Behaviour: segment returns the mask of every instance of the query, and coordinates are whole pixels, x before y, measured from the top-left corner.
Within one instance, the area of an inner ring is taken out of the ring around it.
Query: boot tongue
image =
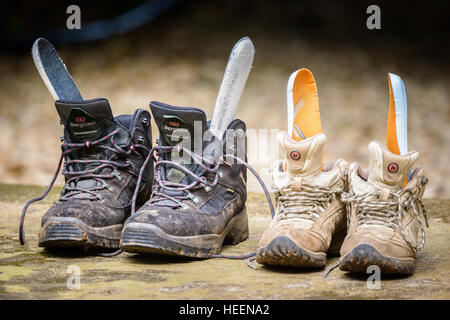
[[[108,100],[101,98],[92,100],[70,101],[59,100],[55,102],[56,108],[63,124],[65,128],[65,135],[68,135],[72,143],[83,143],[87,141],[95,141],[105,136],[111,132],[117,127],[114,120]],[[100,152],[95,148],[83,148],[75,152],[72,156],[77,159],[88,160],[106,159],[108,156],[107,152]],[[76,182],[76,187],[84,189],[89,189],[101,186],[102,183],[93,179],[83,179]],[[98,162],[89,164],[76,164],[75,167],[78,171],[94,169],[98,166]],[[106,174],[110,172],[111,168],[105,168],[97,174]],[[81,193],[73,197],[82,199],[86,194]]]
[[[188,142],[186,139],[190,139],[191,143],[191,150],[193,150],[194,140],[203,138],[203,134],[207,128],[206,114],[201,109],[189,107],[181,107],[173,106],[155,101],[151,101],[150,106],[155,121],[159,130],[161,145],[168,146],[174,146],[180,144],[181,141]],[[199,138],[198,135],[202,135]]]
[[[398,190],[402,188],[402,184],[411,168],[416,162],[419,156],[418,152],[411,152],[403,156],[395,154],[391,152],[379,142],[374,141],[369,144],[369,173],[368,182],[380,188],[386,188],[392,190]]]
[[[282,132],[279,138],[280,146],[285,155],[287,162],[287,169],[291,176],[298,177],[308,177],[314,175],[320,171],[321,166],[322,154],[325,143],[327,139],[325,135],[321,133],[304,140],[297,142],[288,137],[287,132]]]
[[[72,142],[81,143],[88,141],[93,141],[103,137],[112,131],[115,123],[111,109],[108,100],[104,99],[93,99],[95,100],[75,101],[67,101],[59,100],[55,102],[56,108],[63,124]]]
[[[159,130],[160,138],[160,145],[165,146],[173,146],[180,145],[187,148],[196,153],[201,155],[202,151],[202,141],[204,132],[207,130],[207,122],[205,113],[201,109],[188,107],[181,107],[173,106],[152,100],[150,107],[155,121]],[[173,161],[183,165],[194,173],[197,166],[192,164],[192,159],[187,155],[180,155],[175,158],[170,154],[162,154],[165,160]],[[185,173],[175,167],[167,166],[166,168],[168,181],[180,183],[185,177]]]

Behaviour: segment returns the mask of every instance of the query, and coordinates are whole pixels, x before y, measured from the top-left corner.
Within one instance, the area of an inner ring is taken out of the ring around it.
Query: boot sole
[[[248,218],[245,209],[231,219],[221,234],[212,234],[192,236],[175,236],[167,234],[159,227],[151,224],[141,223],[127,223],[123,229],[120,248],[127,252],[146,254],[158,254],[184,256],[199,258],[207,258],[214,254],[219,253],[223,244],[236,244],[247,239],[249,235],[248,226]]]
[[[376,264],[380,269],[381,273],[386,274],[397,274],[410,275],[414,273],[415,269],[415,264],[414,259],[410,258],[399,259],[385,256],[380,253],[373,247],[367,244],[363,244],[358,246],[344,256],[340,258],[339,263],[341,271],[349,271],[355,273],[362,273],[367,274],[367,268]]]
[[[91,227],[79,219],[75,218],[61,217],[56,217],[48,220],[41,228],[39,235],[39,246],[49,248],[74,247],[84,247],[101,248],[118,249],[119,245],[121,232],[123,225],[114,225],[106,227]]]
[[[326,254],[321,252],[317,253],[306,250],[297,246],[292,240],[285,236],[281,236],[274,239],[266,246],[257,250],[257,262],[261,264],[273,266],[301,267],[312,268],[321,268],[325,266],[326,262]]]

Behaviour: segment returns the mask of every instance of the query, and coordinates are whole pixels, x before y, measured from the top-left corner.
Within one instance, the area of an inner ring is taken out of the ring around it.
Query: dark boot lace
[[[191,200],[195,203],[197,200],[191,192],[199,188],[205,188],[207,191],[216,186],[222,174],[219,168],[221,164],[229,167],[232,165],[225,160],[230,158],[249,169],[254,175],[262,187],[269,205],[272,217],[275,213],[268,189],[257,172],[246,162],[231,154],[224,155],[217,161],[212,161],[204,157],[198,155],[186,148],[178,146],[156,146],[152,149],[157,152],[158,159],[155,163],[155,181],[157,185],[148,203],[155,205],[168,206],[175,208],[184,207],[183,200]],[[195,173],[179,163],[173,161],[160,159],[161,154],[175,151],[179,153],[187,154],[193,160],[195,164],[201,167],[203,171],[200,175]],[[162,171],[164,166],[169,166],[174,167],[188,175],[192,178],[192,182],[188,184],[184,184],[170,181],[165,178]],[[221,254],[211,255],[210,258],[244,259],[248,259],[256,256],[256,252],[240,255],[223,255]],[[170,191],[176,191],[182,194],[173,196],[164,192],[165,190]],[[215,177],[210,181],[204,176],[209,173]],[[131,215],[135,213],[133,208]],[[253,267],[249,262],[249,266]]]
[[[192,152],[188,149],[177,146],[155,146],[150,150],[142,145],[136,145],[132,146],[126,151],[111,143],[117,148],[116,152],[123,153],[128,155],[132,152],[137,152],[133,149],[140,147],[149,152],[140,170],[131,203],[131,215],[134,215],[136,210],[136,201],[142,179],[143,174],[148,163],[152,157],[155,161],[155,181],[158,185],[153,194],[150,202],[155,204],[164,199],[172,201],[174,207],[184,206],[182,201],[186,199],[192,199],[192,195],[189,191],[196,187],[213,188],[217,183],[219,178],[222,174],[219,169],[220,164],[231,166],[225,159],[230,158],[243,165],[252,172],[262,187],[269,205],[272,218],[274,217],[275,213],[269,192],[263,181],[255,169],[246,162],[235,156],[230,154],[225,155],[218,162],[213,162]],[[49,186],[45,192],[39,197],[29,200],[26,204],[22,212],[19,229],[19,235],[21,243],[25,244],[25,236],[23,228],[25,215],[28,208],[32,203],[43,199],[47,196],[53,185],[61,168],[62,160],[66,158],[67,153],[71,152],[83,147],[90,147],[96,145],[114,152],[112,148],[98,144],[112,137],[117,133],[117,130],[98,140],[81,144],[68,144],[64,143],[63,146],[76,149],[63,150],[57,169]],[[181,165],[173,161],[165,160],[156,160],[153,154],[154,150],[158,152],[158,155],[163,152],[171,152],[175,147],[180,152],[186,152],[193,159],[195,163],[201,166],[204,171],[203,175],[198,175]],[[161,170],[163,165],[168,165],[173,166],[181,170],[193,178],[193,182],[187,185],[171,182],[162,177]],[[225,255],[219,254],[210,256],[210,258],[249,259],[256,257],[256,252],[240,255]],[[70,178],[71,179],[86,177],[102,179],[108,178],[111,176],[104,176],[94,175],[98,168],[85,172],[79,173]],[[181,196],[171,196],[163,192],[163,189],[177,191],[185,191],[185,195]],[[101,168],[113,165],[113,162],[108,160],[86,160],[89,162],[94,161],[99,163]],[[88,190],[74,187],[66,188],[65,186],[66,191],[73,192],[72,196]],[[120,255],[123,251],[120,249],[111,253],[100,253],[99,256],[110,257]],[[208,172],[214,173],[214,178],[212,182],[208,181],[204,176]],[[88,194],[92,200],[99,199],[92,193],[97,190],[89,190]],[[255,268],[248,260],[247,263],[250,267]],[[112,174],[112,178],[118,175]]]
[[[215,163],[194,153],[187,149],[177,146],[155,146],[158,158],[155,164],[155,180],[157,186],[149,202],[150,204],[162,206],[169,206],[174,208],[181,207],[186,207],[182,200],[191,200],[197,202],[196,197],[190,192],[200,188],[203,188],[208,191],[217,185],[218,179],[222,174],[218,167],[222,164],[229,165],[225,161]],[[171,153],[175,149],[177,152],[189,155],[194,162],[194,164],[200,166],[203,171],[202,175],[198,175],[181,164],[174,161],[166,160],[161,159],[160,155],[164,153]],[[169,181],[163,177],[163,168],[170,167],[174,167],[192,178],[192,182],[190,184],[186,184]],[[213,181],[208,181],[205,176],[208,172],[214,175]],[[166,191],[175,191],[176,193],[182,195],[170,195]]]
[[[66,177],[66,182],[58,201],[62,202],[74,199],[105,202],[105,200],[99,193],[99,191],[110,188],[105,180],[116,178],[121,179],[118,169],[124,169],[130,167],[131,163],[127,161],[125,163],[120,160],[133,154],[139,157],[143,156],[135,149],[141,149],[149,153],[145,162],[148,162],[151,152],[145,145],[139,144],[132,145],[125,149],[114,143],[114,136],[119,132],[118,128],[107,135],[95,141],[87,141],[83,143],[70,143],[64,142],[61,146],[61,156],[55,173],[50,184],[44,193],[39,197],[29,200],[25,205],[21,214],[19,229],[19,238],[22,246],[25,242],[24,221],[27,210],[30,205],[45,198],[53,187],[64,159],[62,174]],[[109,159],[71,159],[69,155],[76,151],[92,149],[90,148],[99,148],[112,153]],[[79,182],[85,180],[93,180],[97,182],[92,187],[84,188],[77,186]],[[133,195],[132,206],[134,205],[139,190],[137,186]],[[105,168],[111,169],[109,174],[102,173]],[[140,182],[143,170],[141,170],[138,180]]]

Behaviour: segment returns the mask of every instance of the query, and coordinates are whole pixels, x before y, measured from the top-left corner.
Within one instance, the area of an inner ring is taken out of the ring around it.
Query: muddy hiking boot
[[[85,247],[118,249],[123,224],[130,213],[132,202],[137,206],[142,205],[149,198],[153,177],[153,163],[150,157],[151,147],[151,139],[150,112],[138,108],[133,115],[121,115],[114,118],[107,99],[95,99],[93,100],[69,101],[58,100],[54,102],[64,128],[63,142],[61,146],[62,152],[60,163],[52,182],[43,196],[29,201],[23,210],[20,229],[20,240],[24,242],[23,224],[26,210],[32,202],[42,199],[51,188],[64,161],[62,173],[65,177],[65,185],[58,200],[43,216],[39,236],[39,245],[43,247]],[[139,174],[142,180],[138,191],[136,187]],[[145,160],[147,165],[143,168]]]
[[[128,252],[170,254],[201,258],[207,258],[220,252],[223,243],[236,244],[248,238],[248,220],[245,204],[247,196],[246,185],[247,178],[245,165],[237,163],[233,157],[239,157],[242,161],[246,161],[245,140],[246,125],[243,121],[236,119],[231,122],[220,146],[223,150],[223,155],[231,154],[232,156],[210,161],[203,152],[207,145],[201,140],[208,127],[205,113],[198,108],[177,107],[157,102],[151,102],[150,107],[160,135],[158,144],[155,148],[159,157],[155,165],[155,184],[151,199],[126,221],[122,234],[121,248]],[[179,147],[180,141],[185,141],[184,148]],[[200,144],[194,144],[195,139]]]
[[[425,186],[428,180],[424,175],[423,169],[419,167],[412,169],[418,158],[419,154],[413,151],[403,156],[397,155],[391,152],[381,144],[375,141],[369,144],[369,170],[362,170],[357,163],[352,163],[349,169],[349,192],[343,194],[342,199],[347,205],[349,230],[341,249],[341,256],[339,264],[341,270],[366,274],[368,266],[377,265],[384,274],[403,274],[408,275],[414,273],[415,267],[415,255],[424,245],[425,239],[424,222],[428,226],[425,209],[421,201]]]
[[[344,173],[348,166],[347,162],[340,160],[321,164],[323,149],[327,139],[324,134],[317,134],[307,139],[298,142],[288,137],[287,133],[280,132],[278,139],[282,152],[286,160],[279,160],[275,162],[273,170],[273,187],[275,192],[276,206],[275,214],[268,229],[264,231],[259,242],[257,253],[257,262],[263,265],[297,267],[325,267],[327,255],[337,255],[346,233],[346,218],[344,205],[340,200],[340,194],[347,187]]]

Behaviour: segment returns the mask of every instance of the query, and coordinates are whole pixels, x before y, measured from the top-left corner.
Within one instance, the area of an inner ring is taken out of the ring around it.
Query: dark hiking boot
[[[126,252],[171,254],[202,258],[207,258],[219,252],[224,242],[235,244],[248,238],[248,221],[245,206],[246,196],[246,168],[241,161],[246,161],[245,140],[246,124],[239,119],[231,122],[218,150],[223,148],[223,155],[232,154],[211,162],[202,150],[207,150],[207,145],[202,143],[202,137],[208,125],[204,111],[196,108],[176,107],[153,101],[150,106],[160,134],[159,143],[155,148],[159,156],[155,166],[155,186],[150,200],[126,221],[122,232],[121,247]],[[201,150],[194,150],[194,140],[200,141],[195,144]],[[180,136],[182,136],[181,144],[184,148],[180,147]],[[237,162],[233,156],[242,160]],[[183,137],[194,137],[189,140]]]
[[[114,118],[107,99],[96,99],[83,101],[56,101],[56,107],[64,127],[64,134],[62,146],[63,173],[66,182],[59,199],[43,216],[39,236],[39,245],[43,247],[92,247],[113,249],[119,247],[120,236],[124,222],[129,215],[132,201],[136,201],[137,205],[143,204],[149,198],[153,176],[153,164],[150,158],[151,140],[150,112],[138,108],[133,115],[121,115]],[[141,172],[142,180],[139,191],[135,194],[138,177],[145,160],[147,165]],[[23,217],[29,204],[40,199],[32,199],[24,208]],[[23,243],[23,232],[20,239]]]

